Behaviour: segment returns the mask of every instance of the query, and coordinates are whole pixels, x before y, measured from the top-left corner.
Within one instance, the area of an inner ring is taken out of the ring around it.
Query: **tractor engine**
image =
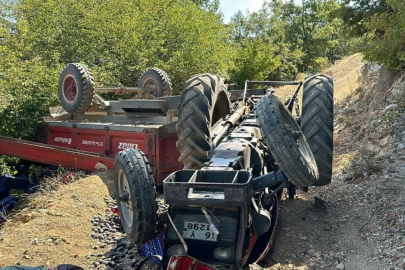
[[[250,244],[254,244],[257,237],[269,232],[270,227],[275,223],[270,214],[271,210],[275,209],[276,201],[274,194],[270,195],[268,191],[257,192],[270,182],[281,181],[285,178],[282,173],[274,173],[275,168],[270,168],[270,158],[261,139],[261,133],[254,114],[247,112],[252,111],[253,103],[251,107],[247,106],[237,109],[224,120],[213,127],[211,143],[210,160],[199,170],[183,170],[174,173],[165,180],[164,185],[165,202],[170,205],[169,212],[169,220],[165,243],[164,261],[175,255],[188,255],[212,265],[233,265],[240,266],[259,260],[261,253],[251,249],[250,254],[246,254]],[[269,239],[271,234],[264,238]],[[224,138],[218,143],[220,137]],[[272,173],[267,175],[269,169]],[[254,207],[250,208],[253,203]]]

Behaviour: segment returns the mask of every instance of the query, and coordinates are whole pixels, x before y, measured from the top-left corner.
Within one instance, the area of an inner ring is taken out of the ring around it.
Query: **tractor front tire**
[[[315,186],[323,186],[331,183],[332,175],[333,149],[333,123],[334,119],[333,110],[333,96],[334,94],[333,79],[329,76],[321,74],[317,74],[306,79],[304,83],[303,98],[302,102],[303,106],[301,125],[302,130],[312,151],[318,166],[319,176],[319,180],[314,183]]]
[[[262,135],[263,139],[277,163],[279,167],[293,184],[299,187],[307,187],[312,185],[318,180],[318,171],[315,159],[309,146],[298,124],[286,107],[282,104],[276,96],[272,95],[268,95],[260,99],[256,105],[255,112]]]
[[[115,158],[114,175],[114,181],[118,207],[120,215],[121,223],[126,234],[132,245],[148,242],[155,237],[157,225],[157,206],[155,184],[154,178],[148,161],[143,152],[137,149],[127,149],[118,153]]]
[[[62,106],[67,112],[72,113],[83,113],[87,111],[90,107],[92,103],[95,91],[94,86],[94,80],[92,74],[89,69],[85,66],[79,63],[70,63],[63,69],[61,73],[59,78],[58,91],[59,98]]]
[[[192,77],[186,82],[186,86],[181,95],[181,102],[179,108],[179,118],[176,127],[178,138],[176,145],[180,153],[179,161],[184,164],[184,169],[200,169],[208,159],[207,153],[210,149],[209,141],[212,135],[211,132],[212,127],[216,122],[230,113],[230,105],[229,94],[223,80],[220,76],[212,74],[200,74]]]
[[[145,92],[155,96],[155,97],[170,96],[172,93],[172,84],[170,79],[166,72],[161,69],[157,68],[150,68],[145,71],[140,77],[138,81],[138,86]]]

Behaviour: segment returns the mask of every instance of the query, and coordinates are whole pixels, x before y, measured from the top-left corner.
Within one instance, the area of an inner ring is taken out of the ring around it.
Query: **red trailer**
[[[95,87],[91,73],[86,67],[80,64],[69,64],[62,72],[59,81],[59,95],[63,108],[50,108],[51,116],[45,117],[38,130],[38,143],[0,137],[0,155],[5,155],[17,157],[27,160],[71,168],[79,170],[90,171],[104,166],[110,169],[114,168],[114,157],[119,151],[130,148],[139,149],[145,153],[150,163],[157,186],[161,186],[164,178],[174,171],[182,169],[183,165],[178,161],[179,153],[176,147],[177,136],[175,126],[177,119],[177,108],[180,101],[180,96],[163,96],[171,93],[171,82],[164,71],[154,68],[147,70],[139,79],[139,87]],[[101,92],[112,92],[119,96],[129,92],[130,99],[114,101],[107,101],[97,94]]]
[[[140,149],[145,153],[149,161],[158,186],[162,185],[162,180],[172,172],[183,168],[182,164],[178,162],[179,153],[176,147],[177,136],[174,122],[166,124],[155,124],[139,123],[139,116],[137,123],[117,124],[102,122],[66,121],[47,121],[42,123],[38,136],[39,142],[50,145],[89,152],[105,157],[110,157],[113,159],[119,151],[129,148]]]

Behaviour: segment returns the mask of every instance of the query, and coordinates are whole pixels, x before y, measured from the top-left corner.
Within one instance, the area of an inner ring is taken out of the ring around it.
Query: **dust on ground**
[[[405,269],[405,176],[405,115],[404,74],[395,74],[374,63],[361,64],[361,55],[355,55],[342,61],[324,72],[334,76],[335,89],[334,173],[331,185],[323,187],[312,187],[307,194],[299,190],[294,200],[283,198],[279,215],[279,222],[274,247],[262,266],[271,269],[351,269],[359,270]],[[357,88],[352,87],[355,80]],[[352,70],[348,75],[347,70]]]
[[[81,266],[87,269],[90,263],[86,255],[94,251],[92,247],[96,242],[91,236],[93,225],[90,220],[98,213],[105,213],[107,206],[104,199],[109,197],[108,191],[102,180],[95,175],[61,187],[53,193],[34,197],[28,206],[15,215],[0,228],[0,267],[11,265],[26,265],[37,266],[42,265],[46,267],[67,263]]]

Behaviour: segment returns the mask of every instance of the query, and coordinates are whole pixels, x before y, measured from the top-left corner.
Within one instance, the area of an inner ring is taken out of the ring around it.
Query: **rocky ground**
[[[91,237],[97,241],[92,247],[95,250],[85,256],[93,262],[88,269],[131,269],[131,267],[135,267],[139,264],[140,260],[138,257],[136,248],[132,248],[127,240],[119,219],[111,210],[112,209],[116,208],[115,201],[111,198],[106,198],[105,200],[108,207],[105,214],[97,213],[91,220],[93,227]],[[107,250],[103,249],[107,247]]]
[[[273,269],[405,269],[405,224],[404,220],[405,210],[405,164],[405,133],[404,96],[405,82],[402,74],[395,74],[385,71],[383,67],[373,64],[367,64],[362,70],[361,86],[348,96],[335,104],[335,136],[334,173],[332,185],[311,188],[308,193],[299,192],[294,200],[284,199],[281,203],[280,220],[274,248],[262,266]]]

